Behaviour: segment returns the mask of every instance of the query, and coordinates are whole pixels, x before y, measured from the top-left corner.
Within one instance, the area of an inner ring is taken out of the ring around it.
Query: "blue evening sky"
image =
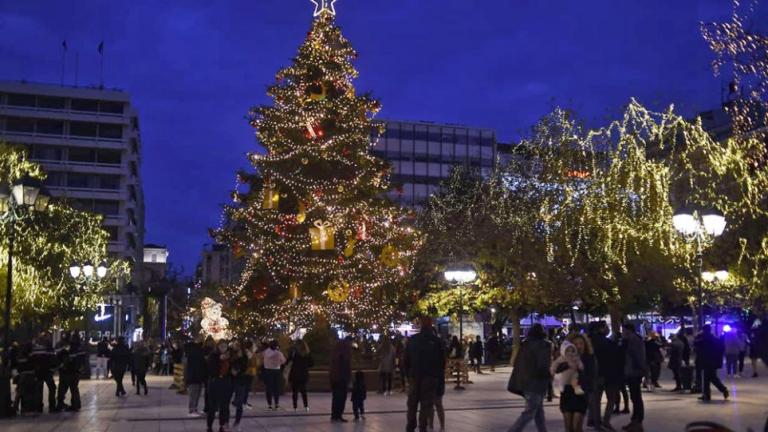
[[[589,124],[597,125],[615,116],[632,96],[656,109],[672,102],[686,116],[718,106],[724,79],[712,77],[710,63],[713,57],[700,35],[699,21],[728,19],[731,5],[729,0],[338,0],[338,23],[360,54],[358,89],[371,91],[383,102],[382,118],[459,123],[496,129],[501,141],[515,140],[556,104],[573,109]],[[0,78],[59,83],[61,63],[61,41],[66,39],[69,47],[66,83],[74,83],[74,56],[79,51],[79,85],[95,85],[99,79],[98,42],[105,40],[105,86],[127,90],[140,113],[143,144],[143,179],[146,198],[146,242],[168,244],[171,260],[191,273],[198,262],[202,245],[210,241],[206,230],[219,224],[220,204],[227,201],[238,168],[248,166],[244,153],[256,150],[254,135],[244,118],[250,106],[270,102],[264,92],[278,68],[289,63],[310,26],[312,6],[309,0],[0,0]]]

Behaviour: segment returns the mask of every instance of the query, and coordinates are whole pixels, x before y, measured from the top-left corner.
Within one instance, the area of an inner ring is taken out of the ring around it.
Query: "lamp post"
[[[459,328],[460,332],[459,339],[463,344],[463,293],[462,288],[464,284],[473,282],[476,278],[476,271],[469,266],[456,266],[458,267],[448,269],[444,272],[444,276],[447,281],[453,285],[459,288],[459,312],[458,316],[459,320]]]
[[[7,280],[5,298],[4,323],[4,355],[6,359],[7,366],[10,347],[11,314],[13,281],[13,259],[16,230],[16,222],[30,216],[35,212],[41,212],[45,211],[50,200],[50,196],[39,180],[34,179],[27,175],[16,182],[9,188],[5,185],[0,185],[0,221],[8,223],[8,233]]]
[[[70,276],[77,282],[84,286],[93,281],[97,281],[105,277],[106,277],[108,270],[106,262],[102,261],[98,266],[94,267],[91,261],[85,261],[82,265],[74,261],[70,266],[69,269]],[[113,319],[118,319],[115,313],[113,313]]]
[[[703,243],[710,238],[714,238],[720,236],[726,228],[726,220],[723,215],[715,211],[705,211],[701,213],[701,217],[697,212],[693,212],[686,210],[680,210],[673,217],[673,224],[676,230],[688,241],[694,241],[696,246],[696,257],[697,261],[699,278],[697,290],[698,304],[698,326],[700,330],[704,324],[703,309],[703,300],[704,295],[703,290],[704,275],[703,268]]]

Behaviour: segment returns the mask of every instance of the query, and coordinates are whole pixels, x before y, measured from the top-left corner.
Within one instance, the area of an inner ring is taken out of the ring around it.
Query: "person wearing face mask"
[[[233,388],[231,372],[231,357],[227,342],[222,340],[217,343],[216,348],[208,357],[207,362],[208,389],[207,394],[208,400],[207,423],[207,432],[213,432],[212,426],[218,411],[219,416],[220,432],[224,432],[228,430],[229,417],[230,413],[229,408],[233,393]]]
[[[276,411],[280,409],[279,404],[280,390],[281,368],[286,362],[286,358],[279,350],[278,342],[275,340],[271,340],[268,347],[263,354],[263,378],[266,388],[266,397],[268,404],[268,409]]]

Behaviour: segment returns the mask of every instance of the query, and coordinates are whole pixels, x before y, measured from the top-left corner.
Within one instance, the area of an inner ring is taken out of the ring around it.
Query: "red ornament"
[[[351,152],[348,147],[344,147],[342,151],[342,154],[345,156],[349,156]]]
[[[345,261],[345,259],[343,255],[339,255],[337,258],[338,265],[339,264],[343,264]]]

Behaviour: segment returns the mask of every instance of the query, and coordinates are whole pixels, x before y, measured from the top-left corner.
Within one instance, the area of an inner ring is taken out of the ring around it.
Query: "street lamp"
[[[725,217],[720,213],[716,211],[708,210],[702,212],[700,218],[698,213],[686,209],[682,209],[673,215],[673,227],[688,241],[694,241],[696,245],[698,270],[699,270],[698,299],[698,320],[699,328],[703,327],[704,321],[703,312],[703,282],[712,276],[713,281],[716,275],[710,275],[703,271],[703,243],[709,238],[714,238],[720,236],[724,231],[727,225]],[[723,272],[717,272],[722,276]],[[724,276],[727,278],[727,271]]]
[[[94,267],[91,261],[87,260],[81,265],[77,262],[73,262],[69,267],[69,274],[74,280],[84,286],[91,281],[96,281],[104,278],[107,274],[107,267],[105,261],[101,261],[98,267]],[[117,314],[113,314],[114,319],[118,319]],[[102,309],[101,316],[105,316]]]
[[[10,188],[6,184],[0,185],[0,221],[9,223],[7,267],[7,277],[4,318],[4,354],[8,365],[7,357],[10,349],[10,338],[13,278],[13,258],[15,238],[16,222],[26,217],[31,217],[31,213],[45,211],[50,200],[50,196],[39,180],[38,181],[27,175],[12,184]]]
[[[444,271],[444,277],[450,284],[458,288],[459,292],[459,305],[458,309],[459,329],[459,336],[460,345],[463,349],[463,291],[462,289],[463,285],[473,282],[477,276],[476,272],[471,265],[455,265],[448,268]],[[464,390],[466,387],[461,386],[460,371],[457,375],[457,380],[455,390]]]

